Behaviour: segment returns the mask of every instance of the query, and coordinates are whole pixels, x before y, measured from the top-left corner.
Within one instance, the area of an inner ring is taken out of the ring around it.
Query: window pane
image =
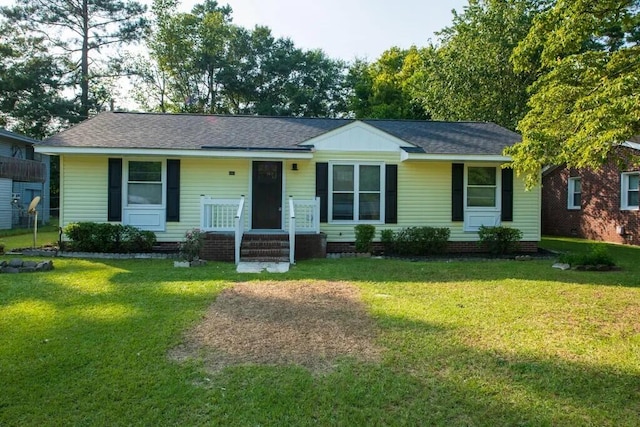
[[[468,185],[496,185],[496,171],[494,167],[468,167]]]
[[[151,184],[129,183],[128,186],[128,199],[127,201],[129,205],[145,205],[149,204],[158,205],[162,204],[162,184]]]
[[[467,206],[474,207],[495,207],[496,203],[495,194],[495,188],[491,187],[469,187],[467,191]]]
[[[359,191],[380,191],[380,166],[363,165],[359,167],[360,171],[360,176]]]
[[[354,195],[351,193],[347,194],[333,194],[333,220],[354,220]]]
[[[576,207],[580,207],[581,205],[581,194],[579,193],[574,193],[573,196],[573,204],[572,206]]]
[[[156,182],[161,182],[161,162],[151,162],[133,161],[129,161],[129,181]]]
[[[638,190],[639,188],[639,181],[640,175],[636,174],[635,175],[631,175],[627,176],[629,177],[628,182],[629,180],[629,190]]]
[[[333,191],[354,191],[354,166],[350,165],[333,165]]]
[[[639,206],[639,193],[636,189],[635,191],[629,191],[628,194],[628,203],[626,203],[630,206]]]
[[[575,179],[574,182],[574,192],[576,193],[580,193],[581,191],[581,180],[579,179]]]
[[[380,220],[380,193],[361,193],[359,197],[359,220]]]

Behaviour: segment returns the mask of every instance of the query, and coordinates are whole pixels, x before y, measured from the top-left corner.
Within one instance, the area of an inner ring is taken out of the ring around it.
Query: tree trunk
[[[82,5],[82,31],[83,37],[81,55],[81,80],[80,84],[81,88],[81,101],[80,114],[83,119],[87,119],[89,115],[89,21],[88,0],[83,0]]]

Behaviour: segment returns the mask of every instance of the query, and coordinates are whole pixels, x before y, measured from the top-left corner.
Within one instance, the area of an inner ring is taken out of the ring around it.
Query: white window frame
[[[386,170],[384,162],[369,162],[347,161],[337,161],[333,162],[329,162],[328,181],[328,212],[330,224],[385,224],[385,197],[386,191],[385,184],[386,176],[385,174]],[[333,166],[354,166],[354,220],[333,220],[333,197],[334,193],[333,186]],[[359,197],[360,193],[359,186],[359,181],[360,177],[359,170],[359,166],[378,166],[380,169],[380,219],[376,220],[359,220]]]
[[[567,178],[568,179],[567,194],[567,209],[572,210],[580,210],[582,202],[582,186],[581,177],[577,176]],[[580,204],[575,206],[574,202],[574,198],[575,194],[579,194],[576,191],[576,182],[580,182]]]
[[[628,200],[629,186],[629,176],[640,175],[640,171],[635,171],[633,172],[623,172],[621,175],[621,198],[620,196],[621,204],[621,210],[640,210],[640,205],[630,205]]]
[[[167,184],[166,159],[132,158],[123,160],[122,197],[123,214],[122,223],[125,225],[133,225],[143,230],[154,231],[166,231],[166,188]],[[128,204],[129,178],[129,162],[157,162],[161,163],[161,178],[162,204]]]
[[[502,174],[499,166],[495,164],[485,163],[472,163],[470,164],[465,164],[464,177],[464,193],[463,197],[464,207],[464,224],[463,228],[465,232],[478,232],[480,225],[491,226],[496,226],[500,225],[501,221]],[[489,167],[494,169],[496,177],[495,192],[495,205],[490,207],[482,207],[468,206],[468,190],[469,186],[468,177],[469,168],[484,168]]]

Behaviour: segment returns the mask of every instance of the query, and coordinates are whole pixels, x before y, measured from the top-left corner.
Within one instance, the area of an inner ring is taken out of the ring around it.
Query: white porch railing
[[[239,264],[240,260],[240,254],[242,239],[244,231],[244,196],[242,196],[239,203],[235,218],[235,265]]]
[[[201,196],[201,224],[200,229],[204,231],[235,231],[235,220],[240,203],[244,200],[244,195],[239,199],[215,199],[208,196]]]
[[[293,207],[289,207],[295,211],[296,226],[295,231],[300,232],[320,233],[320,198],[316,197],[315,199],[307,200],[293,200]]]
[[[295,246],[296,224],[296,220],[295,203],[292,196],[290,196],[289,201],[289,249],[290,253],[289,256],[289,260],[290,264],[295,264]]]

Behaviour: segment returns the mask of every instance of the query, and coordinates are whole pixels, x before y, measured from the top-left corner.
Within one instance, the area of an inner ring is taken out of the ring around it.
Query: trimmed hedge
[[[154,233],[150,231],[144,231],[132,226],[128,225],[88,222],[69,223],[63,230],[66,236],[70,238],[72,242],[67,242],[68,249],[73,251],[88,252],[111,253],[127,253],[150,252],[153,246],[156,242],[156,237]]]
[[[450,229],[445,227],[441,228],[431,227],[408,227],[395,232],[391,230],[382,230],[381,235],[381,240],[385,248],[385,253],[393,255],[408,256],[421,256],[439,254],[445,253],[447,249],[450,235]]]
[[[517,251],[519,248],[519,242],[522,238],[522,232],[518,229],[501,226],[481,226],[478,232],[480,243],[485,245],[491,254],[498,255],[508,254]]]

